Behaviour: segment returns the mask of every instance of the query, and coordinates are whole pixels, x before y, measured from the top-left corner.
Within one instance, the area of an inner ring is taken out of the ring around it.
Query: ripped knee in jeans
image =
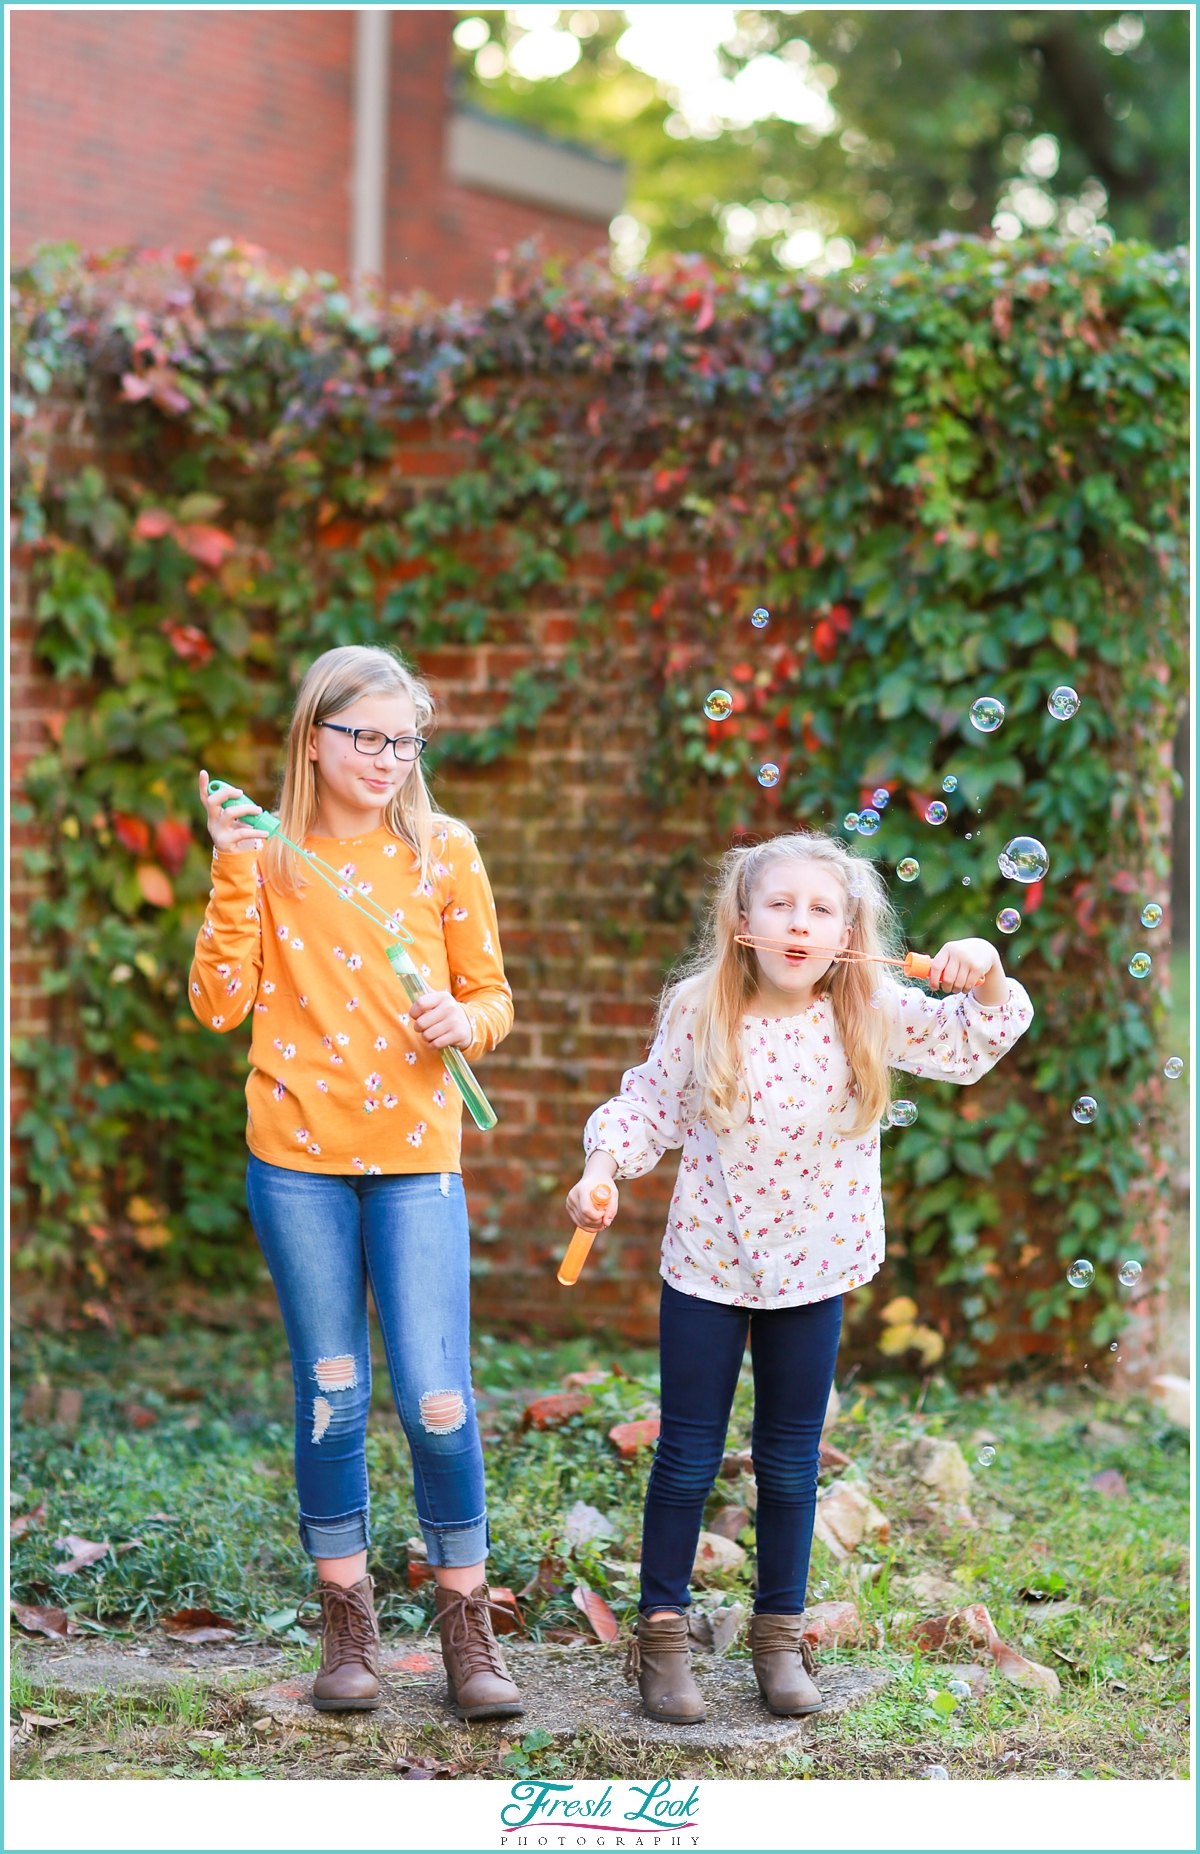
[[[422,1427],[430,1434],[448,1434],[460,1429],[466,1423],[466,1408],[463,1397],[456,1391],[428,1392],[420,1397],[419,1410]]]
[[[357,1388],[356,1362],[353,1355],[341,1355],[337,1357],[318,1359],[313,1366],[313,1375],[322,1392],[336,1393]],[[313,1401],[313,1426],[311,1439],[314,1444],[319,1443],[329,1427],[334,1415],[333,1406],[326,1395],[318,1394]]]

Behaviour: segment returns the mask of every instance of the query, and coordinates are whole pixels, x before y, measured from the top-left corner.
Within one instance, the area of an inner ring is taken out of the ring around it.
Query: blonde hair
[[[871,998],[888,979],[888,968],[877,962],[899,944],[898,926],[883,881],[869,860],[852,857],[841,842],[819,833],[791,833],[724,854],[698,950],[664,991],[659,1010],[659,1024],[683,1005],[692,1008],[693,1065],[700,1112],[710,1123],[734,1121],[746,1101],[741,1052],[742,1021],[760,982],[754,949],[737,944],[742,919],[768,866],[781,860],[818,862],[835,875],[843,888],[850,949],[867,956],[835,963],[816,985],[816,996],[829,996],[852,1077],[845,1107],[856,1106],[843,1131],[849,1137],[871,1132],[885,1113],[890,1097],[887,1013],[871,1006]]]
[[[300,685],[290,725],[278,810],[283,834],[301,845],[316,820],[319,807],[316,768],[307,751],[312,727],[339,715],[366,694],[407,695],[414,705],[417,730],[422,733],[434,718],[434,703],[426,685],[408,669],[399,655],[384,647],[349,645],[327,650],[311,664]],[[435,823],[448,822],[432,803],[419,757],[383,813],[389,831],[412,848],[421,877],[427,877]],[[276,839],[269,840],[266,851],[267,869],[275,888],[294,893],[301,884],[296,854]]]

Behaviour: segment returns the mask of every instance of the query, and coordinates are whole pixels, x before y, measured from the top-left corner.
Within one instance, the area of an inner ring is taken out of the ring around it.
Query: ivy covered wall
[[[17,1022],[23,1185],[16,1216],[18,1267],[65,1285],[96,1320],[128,1319],[168,1274],[249,1281],[259,1267],[242,1202],[244,1042],[205,1034],[187,1012],[182,985],[209,881],[194,775],[199,763],[271,799],[292,686],[309,659],[334,642],[395,640],[432,680],[443,710],[435,764],[440,798],[479,831],[496,887],[518,1027],[482,1071],[502,1125],[465,1141],[480,1314],[519,1323],[601,1322],[650,1333],[669,1167],[624,1195],[621,1223],[572,1297],[552,1279],[583,1118],[643,1050],[661,975],[685,945],[711,861],[739,833],[835,827],[882,785],[891,796],[878,834],[849,840],[883,867],[915,948],[993,928],[1002,904],[1025,916],[1002,950],[1033,995],[1039,1016],[1015,1055],[971,1091],[918,1083],[919,1122],[884,1134],[890,1266],[850,1307],[850,1346],[974,1368],[1103,1348],[1129,1312],[1115,1268],[1161,1244],[1165,1146],[1159,1025],[1166,960],[1140,982],[1127,973],[1146,900],[1168,901],[1169,747],[1184,693],[1187,268],[1183,253],[948,240],[878,256],[821,283],[732,279],[686,263],[654,279],[514,268],[482,311],[370,305],[261,269],[246,254],[92,264],[52,252],[16,278],[16,505],[30,712],[41,701],[47,724],[22,754],[15,820],[23,837],[24,1022]],[[1048,845],[1049,879],[1020,893],[998,873],[997,851],[1022,830]],[[1004,726],[984,736],[967,719],[979,694],[1003,699]],[[1047,713],[1048,691],[1067,682],[1083,700],[1068,722]],[[733,717],[710,723],[701,704],[715,685],[733,692]],[[1092,1289],[1072,1292],[1064,1267],[1077,1254],[1096,1264]],[[942,827],[924,821],[949,772],[959,780]],[[1085,1091],[1101,1103],[1094,1126],[1075,1125],[1070,1102]],[[879,1316],[898,1294],[915,1303],[914,1319]],[[904,856],[920,860],[916,882],[894,880]]]

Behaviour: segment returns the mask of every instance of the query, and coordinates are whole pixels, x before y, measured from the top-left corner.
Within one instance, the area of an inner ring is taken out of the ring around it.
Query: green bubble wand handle
[[[412,934],[378,904],[350,891],[344,877],[312,852],[302,849],[283,834],[278,817],[264,811],[246,815],[242,822],[266,836],[274,837],[298,854],[341,897],[397,941],[386,949],[388,961],[411,1001],[431,990],[406,949],[413,943]],[[459,1049],[448,1047],[438,1052],[478,1129],[488,1131],[497,1124],[497,1116]],[[209,780],[209,795],[218,797],[224,810],[245,797],[220,780]]]

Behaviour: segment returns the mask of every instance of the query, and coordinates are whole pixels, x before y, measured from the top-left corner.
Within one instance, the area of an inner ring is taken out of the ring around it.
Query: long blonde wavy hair
[[[888,1014],[871,1006],[871,997],[889,980],[889,968],[877,962],[899,945],[899,927],[882,880],[869,860],[852,857],[842,843],[821,833],[791,833],[724,854],[697,951],[666,987],[659,1008],[659,1023],[686,1004],[697,1011],[691,1030],[698,1111],[713,1126],[745,1118],[745,1093],[741,1053],[742,1020],[760,984],[755,951],[736,942],[742,919],[769,866],[781,860],[819,862],[837,878],[843,890],[850,948],[868,957],[835,963],[816,985],[816,996],[829,996],[853,1080],[845,1104],[845,1136],[858,1136],[875,1130],[890,1100],[890,1074],[886,1058]]]
[[[319,814],[316,768],[307,751],[311,729],[320,722],[334,719],[365,695],[407,695],[414,704],[417,731],[423,733],[434,717],[434,704],[427,686],[391,651],[383,647],[350,645],[327,650],[311,664],[300,685],[288,734],[285,766],[277,809],[284,835],[301,845]],[[419,757],[383,813],[389,831],[411,847],[422,879],[428,874],[434,825],[447,821],[432,803]],[[296,854],[273,837],[266,847],[267,870],[274,887],[293,894],[302,885]]]

